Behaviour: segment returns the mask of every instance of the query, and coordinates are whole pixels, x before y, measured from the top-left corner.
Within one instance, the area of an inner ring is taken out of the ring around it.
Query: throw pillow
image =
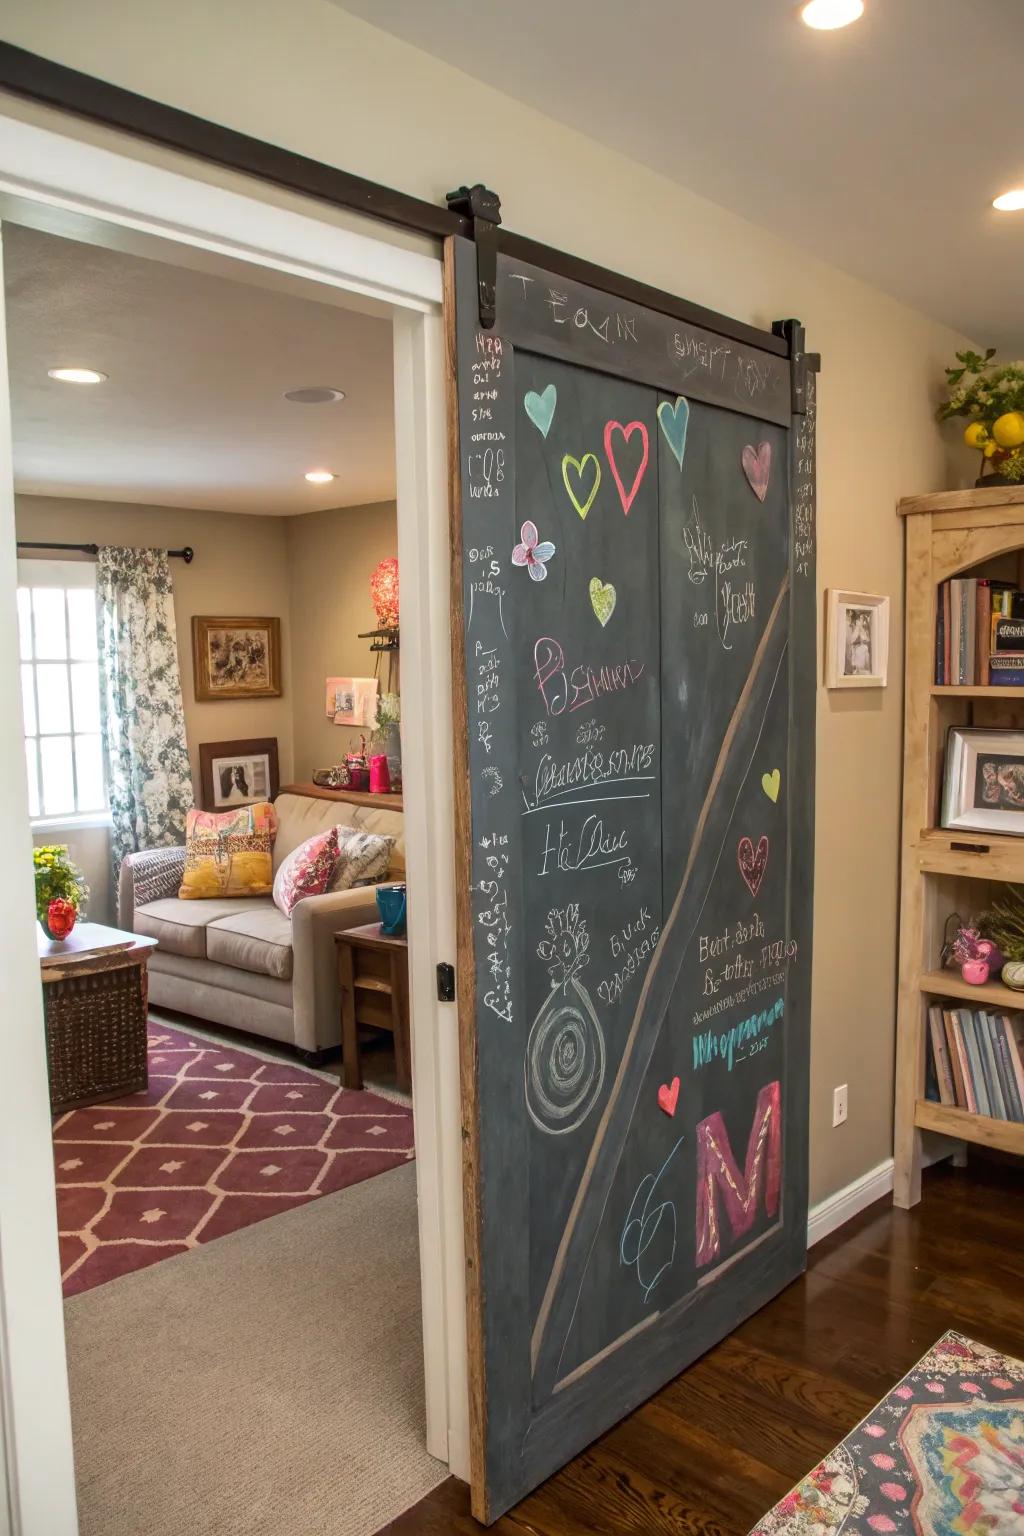
[[[347,890],[357,884],[375,883],[387,879],[392,849],[397,839],[392,836],[371,833],[340,825],[337,829],[338,837],[339,857],[330,886],[331,891]]]
[[[302,898],[323,894],[328,889],[339,858],[338,827],[331,827],[327,831],[313,835],[292,852],[282,863],[274,879],[273,888],[273,901],[287,917]]]
[[[277,813],[268,801],[218,814],[196,810],[187,814],[185,864],[179,895],[183,900],[266,895],[273,891],[272,848],[277,829]]]

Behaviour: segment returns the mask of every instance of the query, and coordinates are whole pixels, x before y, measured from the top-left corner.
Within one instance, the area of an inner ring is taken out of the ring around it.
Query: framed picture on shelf
[[[281,696],[280,618],[217,618],[196,615],[192,621],[193,659],[195,697],[197,701],[206,702]]]
[[[278,743],[277,738],[258,738],[200,744],[200,780],[202,809],[216,811],[276,798],[279,788]]]
[[[334,724],[358,727],[370,727],[375,724],[377,700],[378,682],[377,678],[343,677],[326,678],[325,713]]]
[[[947,736],[941,819],[942,828],[980,830],[1024,837],[1024,730],[951,727]]]
[[[889,597],[831,589],[827,593],[827,630],[825,650],[825,683],[828,688],[862,688],[887,686],[889,629]]]

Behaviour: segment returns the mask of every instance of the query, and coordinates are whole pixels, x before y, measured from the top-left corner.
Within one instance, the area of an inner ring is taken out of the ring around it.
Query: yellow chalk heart
[[[569,454],[564,455],[562,461],[562,477],[567,492],[581,519],[585,519],[595,499],[601,480],[601,466],[594,453],[586,453],[581,460]],[[593,464],[594,475],[593,482],[585,501],[581,501],[569,480],[569,470],[571,465],[582,482],[585,468],[588,463]]]
[[[589,589],[591,603],[596,616],[603,627],[609,622],[616,604],[616,591],[612,583],[603,583],[599,578],[595,577],[590,580]]]
[[[781,783],[781,776],[779,768],[774,768],[771,773],[764,773],[761,778],[761,783],[763,791],[773,803],[777,802]]]

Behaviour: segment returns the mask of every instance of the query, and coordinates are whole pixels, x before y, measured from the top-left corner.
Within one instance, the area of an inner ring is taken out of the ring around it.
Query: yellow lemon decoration
[[[964,440],[968,447],[982,450],[989,439],[988,431],[983,422],[976,421],[969,424],[964,432]]]
[[[985,457],[991,459],[1000,450],[994,441],[989,441],[984,445],[983,452]]]
[[[1024,413],[1017,411],[1010,411],[999,417],[993,424],[991,432],[996,442],[1001,448],[1010,449],[1016,448],[1024,444]]]

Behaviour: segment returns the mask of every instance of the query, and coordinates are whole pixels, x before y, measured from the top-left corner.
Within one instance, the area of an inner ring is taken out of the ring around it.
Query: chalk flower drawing
[[[577,977],[589,960],[589,935],[576,903],[549,911],[545,926],[546,936],[538,943],[537,954],[546,962],[552,988],[533,1022],[527,1046],[524,1068],[527,1109],[536,1126],[549,1134],[563,1134],[575,1129],[586,1119],[599,1098],[605,1071],[605,1047],[603,1035],[591,998]]]
[[[536,581],[543,581],[547,575],[546,564],[555,552],[555,545],[549,541],[539,542],[539,535],[535,524],[528,520],[521,525],[521,542],[514,547],[511,556],[513,565],[527,567],[531,578]]]

